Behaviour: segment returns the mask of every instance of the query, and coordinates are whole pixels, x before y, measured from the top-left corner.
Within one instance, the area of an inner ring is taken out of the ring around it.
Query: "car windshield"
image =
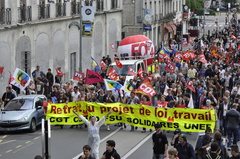
[[[8,103],[4,109],[6,111],[11,111],[15,110],[13,111],[20,110],[25,110],[32,109],[33,105],[33,99],[27,98],[25,99],[14,99],[8,102]]]
[[[124,67],[120,68],[115,65],[112,65],[114,69],[118,72],[118,75],[125,76],[129,75],[128,74],[128,68],[131,67],[134,71],[135,69],[135,65],[128,64],[130,65],[124,65],[122,66]]]

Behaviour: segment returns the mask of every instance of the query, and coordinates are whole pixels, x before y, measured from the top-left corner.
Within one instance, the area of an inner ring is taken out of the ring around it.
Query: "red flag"
[[[104,82],[104,80],[102,76],[98,73],[94,71],[87,69],[86,76],[86,80],[85,84],[94,84],[95,83]]]
[[[116,66],[119,68],[122,68],[123,66],[121,62],[116,58],[114,58],[115,62],[116,62]]]
[[[154,89],[148,79],[145,79],[135,92],[140,93],[146,95],[148,95],[150,97],[154,96],[156,93]]]
[[[230,56],[229,58],[230,54],[228,53],[226,53],[226,63],[229,63],[230,59]]]
[[[174,73],[176,66],[170,61],[172,60],[167,60],[165,69],[169,72],[172,73]]]
[[[4,74],[3,73],[4,67],[0,67],[0,75]]]
[[[112,52],[115,52],[115,46],[113,42],[112,44],[111,42],[110,47],[112,50]]]
[[[116,70],[112,67],[111,66],[108,72],[108,77],[112,80],[116,81],[118,78],[117,74],[118,76],[118,74]]]
[[[235,35],[233,34],[232,33],[231,38],[236,40],[237,39]]]
[[[222,58],[222,56],[217,53],[217,48],[214,46],[212,46],[211,49],[211,55],[216,58]],[[232,52],[230,51],[228,50],[228,52]]]
[[[64,73],[62,73],[59,68],[56,68],[57,76],[60,77],[64,75],[66,74]]]
[[[217,53],[217,48],[214,46],[211,47],[211,52],[212,56],[215,56]]]
[[[135,76],[137,76],[137,74],[130,66],[128,69],[128,74]]]
[[[176,52],[174,59],[176,62],[180,62],[182,60],[183,56],[180,52]]]
[[[84,77],[84,73],[81,73],[77,71],[75,71],[74,74],[73,80],[75,80],[81,82],[82,82],[82,81]]]
[[[194,87],[193,88],[193,84],[192,81],[187,81],[186,86],[187,88],[191,90],[191,91],[195,93],[196,91]]]
[[[138,71],[138,74],[141,80],[143,77],[143,71],[141,66]]]
[[[189,41],[190,44],[192,45],[194,41],[194,38],[190,38]]]
[[[190,51],[185,51],[187,52],[184,52],[183,56],[183,60],[186,60],[188,63],[189,59],[190,61],[191,55]]]
[[[101,66],[102,70],[106,70],[107,69],[106,64],[103,60],[101,60],[99,65]]]
[[[9,81],[9,85],[13,80],[14,82],[14,78],[11,72],[9,70],[10,76]]]
[[[204,54],[202,53],[203,54],[199,55],[199,61],[205,64],[206,62],[207,64],[207,61]]]
[[[198,56],[192,52],[189,54],[191,54],[191,58],[196,58]]]

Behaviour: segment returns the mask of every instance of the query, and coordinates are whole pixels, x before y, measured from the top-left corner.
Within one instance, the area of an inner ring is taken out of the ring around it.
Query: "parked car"
[[[31,132],[35,132],[38,125],[40,125],[44,116],[44,114],[43,101],[47,100],[45,96],[43,95],[22,95],[24,96],[20,96],[13,99],[1,110],[0,115],[0,131],[12,131],[23,130],[27,129]]]

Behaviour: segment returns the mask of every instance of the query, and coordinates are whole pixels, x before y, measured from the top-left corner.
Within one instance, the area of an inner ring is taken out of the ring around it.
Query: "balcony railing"
[[[31,6],[22,6],[18,8],[18,14],[19,18],[18,16],[18,22],[21,23],[28,21],[31,21],[32,19],[32,10]]]
[[[71,15],[74,15],[79,14],[80,8],[80,2],[75,3],[77,2],[71,2]]]
[[[65,16],[66,16],[66,3],[56,3],[56,17]]]
[[[11,14],[11,8],[8,8],[4,9],[0,9],[0,25],[6,25],[7,23],[7,25],[11,24],[12,15]]]
[[[102,0],[97,0],[96,5],[96,11],[103,11],[104,9],[104,1]]]
[[[45,4],[47,5],[44,4],[42,4],[38,6],[38,12],[39,10],[38,17],[39,19],[43,19],[50,18],[50,4]]]

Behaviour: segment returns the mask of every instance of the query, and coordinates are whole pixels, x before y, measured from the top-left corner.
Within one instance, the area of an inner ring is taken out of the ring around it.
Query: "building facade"
[[[4,67],[4,70],[0,80],[0,94],[4,94],[10,75],[9,71],[13,73],[15,68],[19,68],[31,75],[31,72],[39,65],[41,70],[46,73],[48,68],[51,68],[54,75],[56,75],[55,68],[60,67],[65,74],[63,81],[69,81],[73,76],[74,71],[78,71],[80,65],[79,61],[82,61],[81,65],[84,73],[87,68],[91,68],[91,55],[98,63],[102,57],[109,54],[112,58],[114,54],[110,48],[110,44],[121,40],[122,10],[122,0],[59,0],[0,0],[0,67]],[[80,18],[79,14],[81,6],[86,6],[95,6],[95,16],[92,37],[82,37],[82,59],[80,60],[79,48],[80,44]]]
[[[162,42],[168,44],[170,39],[176,39],[176,33],[177,27],[180,23],[182,18],[182,7],[184,3],[185,5],[185,0],[124,0],[123,3],[122,31],[123,38],[124,37],[132,35],[143,34],[150,38],[153,42],[156,49],[160,47]],[[145,25],[144,18],[146,13],[145,12],[148,8],[151,12],[151,23],[149,28],[144,29]]]

